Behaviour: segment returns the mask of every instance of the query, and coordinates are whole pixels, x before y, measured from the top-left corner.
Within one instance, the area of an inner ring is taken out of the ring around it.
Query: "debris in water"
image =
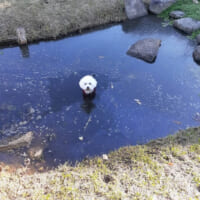
[[[80,136],[79,139],[81,141],[83,141],[84,138],[82,137],[84,136]]]
[[[30,165],[31,163],[30,159],[29,158],[25,158],[24,160],[24,164],[26,167]]]
[[[111,81],[111,89],[115,88],[114,87],[113,83]]]
[[[141,105],[142,104],[140,100],[138,99],[134,99],[135,102],[139,105]]]
[[[31,107],[29,111],[30,114],[33,114],[35,111],[35,109]]]
[[[178,124],[176,125],[180,125],[182,123],[179,121],[174,120],[173,123]]]
[[[92,120],[92,118],[93,117],[89,116],[88,120],[85,125],[84,127],[84,131],[85,131],[89,124]]]
[[[198,111],[193,118],[194,120],[199,121],[200,121],[200,113]]]
[[[22,121],[18,124],[21,126],[25,125],[29,122],[25,121]]]
[[[38,120],[42,119],[41,115],[38,115],[36,118],[36,120]]]

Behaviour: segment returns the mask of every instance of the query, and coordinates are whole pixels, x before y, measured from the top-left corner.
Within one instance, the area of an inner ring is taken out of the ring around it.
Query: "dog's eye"
[[[84,85],[87,85],[87,83],[84,83]]]
[[[89,82],[89,85],[91,85],[91,82]]]

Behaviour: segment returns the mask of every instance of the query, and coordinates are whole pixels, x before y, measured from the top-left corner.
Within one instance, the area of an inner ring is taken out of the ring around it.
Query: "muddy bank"
[[[199,155],[200,151],[200,128],[194,128],[182,131],[175,135],[162,139],[153,141],[146,145],[141,145],[125,147],[106,155],[92,159],[88,159],[80,163],[73,167],[68,164],[60,165],[57,169],[42,173],[37,172],[33,174],[26,174],[30,173],[29,168],[23,168],[13,171],[10,167],[1,165],[0,180],[1,191],[0,196],[1,199],[24,199],[28,200],[39,199],[103,199],[136,199],[140,200],[155,199],[164,200],[168,199],[172,200],[177,199],[187,200],[199,199],[200,195],[200,159]]]
[[[55,39],[64,36],[68,35],[74,32],[81,32],[81,30],[109,23],[119,22],[126,19],[123,0],[81,0],[83,1],[75,0],[32,0],[28,1],[24,0],[7,0],[0,3],[0,44],[5,44],[16,43],[16,29],[19,27],[24,27],[26,31],[28,42],[30,42],[47,39]]]

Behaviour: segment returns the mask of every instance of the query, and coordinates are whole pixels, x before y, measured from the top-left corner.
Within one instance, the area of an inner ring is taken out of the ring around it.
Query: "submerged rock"
[[[163,11],[169,7],[174,3],[175,3],[175,0],[151,0],[150,2],[149,9],[152,13],[157,14],[159,14]]]
[[[173,22],[173,26],[178,29],[188,34],[191,34],[192,32],[200,29],[200,21],[190,18],[180,18],[182,19],[178,19]]]
[[[200,35],[199,33],[196,37],[197,43],[200,44]]]
[[[25,134],[16,138],[17,137],[10,138],[9,141],[5,141],[1,142],[4,144],[0,144],[0,151],[6,151],[12,149],[21,147],[28,146],[31,144],[33,137],[33,132],[29,131],[31,132],[28,132]]]
[[[194,51],[193,53],[193,57],[196,62],[199,63],[200,63],[200,46],[197,46]]]
[[[177,19],[179,19],[185,16],[185,13],[182,11],[177,10],[175,11],[170,12],[169,16],[172,18]]]
[[[128,19],[133,19],[144,16],[148,14],[148,12],[143,2],[141,1],[143,0],[125,0],[125,8]]]
[[[155,61],[158,51],[159,48],[161,44],[161,40],[155,39],[148,38],[150,39],[145,39],[137,41],[135,44],[133,44],[127,52],[127,54],[132,56],[143,60],[151,63]]]
[[[195,4],[198,4],[199,3],[198,0],[193,0],[194,5]]]
[[[32,160],[40,160],[42,158],[44,149],[42,146],[34,146],[36,147],[32,147],[28,150],[28,154]]]

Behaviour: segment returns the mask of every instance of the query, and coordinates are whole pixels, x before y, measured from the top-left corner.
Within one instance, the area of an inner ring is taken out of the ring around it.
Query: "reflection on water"
[[[91,97],[91,95],[89,96],[84,96],[83,99],[84,101],[82,105],[81,104],[81,108],[87,113],[90,114],[91,113],[93,109],[95,109],[96,106],[95,105],[93,102],[94,99],[96,95],[94,92]]]
[[[200,68],[193,62],[192,53],[194,46],[193,42],[189,40],[171,27],[162,27],[161,20],[154,17],[144,17],[139,20],[129,21],[101,30],[53,42],[42,42],[36,45],[4,49],[0,50],[0,89],[1,93],[0,104],[0,138],[33,131],[36,137],[34,143],[37,147],[39,142],[45,147],[44,158],[47,165],[55,166],[66,161],[77,161],[89,156],[99,155],[126,145],[140,144],[156,138],[165,136],[185,127],[199,125],[199,121],[194,120],[194,116],[200,109],[199,93],[200,89]],[[138,40],[150,37],[161,39],[162,43],[155,63],[150,64],[126,55],[129,46]],[[96,95],[93,99],[84,98],[78,84],[81,77],[88,74],[95,74],[98,84]],[[23,154],[28,149],[22,149],[11,154],[0,153],[0,159],[6,161],[23,162]]]
[[[21,53],[24,58],[26,58],[30,57],[29,49],[28,45],[22,45],[24,46],[19,46]]]

